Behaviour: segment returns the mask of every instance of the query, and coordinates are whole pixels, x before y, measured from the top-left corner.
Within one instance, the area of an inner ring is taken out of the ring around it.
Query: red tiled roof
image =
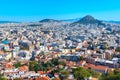
[[[44,74],[44,72],[42,71],[38,71],[39,74]]]
[[[5,68],[9,68],[7,69],[13,68],[13,64],[11,63],[7,63],[6,61],[5,66]]]
[[[85,68],[89,68],[89,67],[96,70],[105,70],[109,67],[105,66],[99,65],[96,66],[92,64],[85,64]]]
[[[28,66],[23,66],[18,69],[21,71],[28,71],[29,70]]]

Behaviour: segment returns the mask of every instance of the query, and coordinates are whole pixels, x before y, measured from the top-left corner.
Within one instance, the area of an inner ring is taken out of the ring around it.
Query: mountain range
[[[120,21],[106,21],[112,23],[120,24]]]
[[[9,23],[19,23],[21,22],[11,21],[0,21],[0,24]]]
[[[59,20],[51,19],[44,19],[38,22],[44,23],[42,22],[70,22],[74,24],[79,24],[77,23],[82,24],[94,24],[103,25],[102,21],[103,22],[107,22],[111,23],[120,24],[120,21],[110,21],[100,20],[96,19],[90,15],[86,15],[86,16],[82,18],[70,19]],[[19,23],[21,22],[11,21],[0,21],[0,24],[7,23]]]
[[[75,22],[81,19],[82,18],[77,18],[73,19],[65,19],[61,21],[68,22]]]
[[[103,21],[104,22],[108,22],[111,23],[120,24],[120,21],[110,21],[100,20],[96,19],[90,15],[86,15],[86,16],[82,18],[70,19],[60,20],[48,19],[44,19],[38,22],[71,22],[73,24],[93,24],[104,25]]]

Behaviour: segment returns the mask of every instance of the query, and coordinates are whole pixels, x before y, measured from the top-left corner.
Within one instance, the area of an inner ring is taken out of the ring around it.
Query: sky
[[[0,20],[5,21],[23,21],[21,22],[27,21],[25,22],[34,21],[38,21],[46,18],[59,19],[71,19],[80,18],[86,15],[91,15],[98,19],[103,20],[111,20],[120,21],[120,0],[0,0]]]

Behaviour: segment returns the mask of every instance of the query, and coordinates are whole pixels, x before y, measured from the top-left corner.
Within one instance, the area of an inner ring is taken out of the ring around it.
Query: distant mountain
[[[38,22],[63,22],[61,20],[57,20],[51,19],[44,19]]]
[[[101,22],[103,21],[98,20],[93,17],[89,15],[86,16],[82,18],[78,21],[73,23],[74,24],[78,24],[76,23],[83,24],[94,24],[103,25],[105,24]]]
[[[0,24],[9,23],[19,23],[21,22],[9,21],[0,21]]]
[[[106,21],[112,23],[120,24],[120,21]]]

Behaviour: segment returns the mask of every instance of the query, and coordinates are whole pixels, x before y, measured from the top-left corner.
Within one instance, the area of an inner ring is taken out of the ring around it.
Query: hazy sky
[[[79,18],[84,16],[88,14],[93,16],[98,19],[105,20],[120,20],[120,0],[0,0],[0,20],[4,20],[21,21],[38,21],[45,18],[62,19],[68,19]]]

